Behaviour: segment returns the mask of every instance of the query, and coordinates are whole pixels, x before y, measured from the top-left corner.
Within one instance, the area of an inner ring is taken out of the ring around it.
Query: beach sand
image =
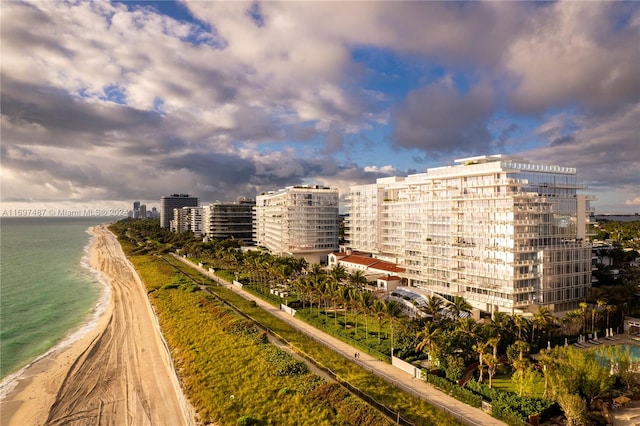
[[[90,230],[95,236],[90,249],[90,265],[99,271],[111,288],[110,302],[95,327],[80,339],[70,345],[58,349],[30,365],[17,381],[17,385],[0,401],[0,425],[94,425],[99,424],[126,425],[195,425],[194,414],[182,391],[143,285],[133,267],[126,258],[116,238],[103,224]]]

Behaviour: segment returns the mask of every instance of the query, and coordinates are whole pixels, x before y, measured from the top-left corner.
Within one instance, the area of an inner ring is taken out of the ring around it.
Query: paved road
[[[352,346],[304,322],[273,306],[267,302],[231,284],[205,269],[194,264],[188,260],[172,254],[177,259],[192,267],[207,277],[228,288],[247,299],[255,301],[258,306],[284,321],[305,334],[331,348],[346,358],[399,387],[427,401],[431,404],[454,416],[460,421],[468,425],[501,426],[506,424],[479,409],[469,406],[442,392],[425,382],[415,378],[411,375],[385,362],[359,351]],[[359,352],[359,358],[354,358],[355,352]]]

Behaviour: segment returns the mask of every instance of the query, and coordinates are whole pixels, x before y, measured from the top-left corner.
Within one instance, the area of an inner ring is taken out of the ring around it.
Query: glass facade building
[[[402,275],[409,285],[432,291],[447,297],[462,296],[475,307],[486,312],[525,310],[536,310],[541,304],[556,312],[574,309],[585,296],[591,281],[591,245],[587,237],[590,198],[576,192],[584,187],[576,182],[576,169],[561,166],[537,164],[514,158],[495,155],[456,160],[457,165],[430,169],[424,174],[378,179],[376,184],[351,187],[348,202],[347,235],[351,249],[371,252],[378,257],[397,263],[407,271]]]
[[[241,199],[236,203],[214,203],[203,207],[203,235],[208,238],[227,239],[231,238],[239,240],[247,244],[251,244],[253,237],[253,212],[255,204],[255,200],[249,199]]]
[[[256,196],[254,227],[254,239],[257,245],[265,247],[272,253],[278,255],[289,255],[305,257],[309,262],[319,262],[321,258],[329,253],[338,249],[338,190],[320,186],[294,186],[260,195]]]
[[[187,194],[171,194],[173,195],[161,197],[160,204],[160,227],[165,228],[170,228],[174,213],[174,209],[179,209],[183,207],[197,207],[199,201],[197,197],[192,197]]]

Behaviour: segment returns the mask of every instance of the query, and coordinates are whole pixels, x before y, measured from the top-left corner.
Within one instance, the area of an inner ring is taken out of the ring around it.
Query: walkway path
[[[255,301],[258,306],[287,323],[296,329],[337,352],[346,358],[402,389],[423,399],[438,408],[448,413],[463,423],[469,425],[496,426],[505,424],[479,409],[469,406],[442,392],[425,382],[415,378],[411,375],[389,364],[362,352],[358,351],[350,345],[302,321],[275,307],[262,299],[247,292],[238,287],[231,284],[205,269],[194,264],[190,261],[179,256],[171,254],[176,258],[211,279],[233,291],[246,299]],[[359,355],[357,359],[353,356],[357,352]]]

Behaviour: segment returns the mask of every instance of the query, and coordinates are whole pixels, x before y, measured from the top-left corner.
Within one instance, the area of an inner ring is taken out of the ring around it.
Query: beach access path
[[[182,392],[169,352],[150,304],[145,288],[133,266],[125,256],[117,239],[103,224],[91,229],[94,239],[90,249],[90,266],[101,273],[110,287],[110,303],[94,328],[78,341],[58,349],[33,363],[18,380],[17,386],[0,401],[0,425],[100,425],[195,425],[193,412]]]
[[[431,385],[385,362],[359,351],[352,346],[316,328],[257,297],[226,281],[205,269],[179,256],[172,254],[173,256],[207,277],[228,288],[247,299],[255,301],[257,305],[301,332],[335,351],[351,361],[402,389],[425,400],[435,406],[452,415],[462,423],[469,425],[496,426],[502,426],[506,424],[492,417],[480,409],[469,406],[438,390]],[[358,357],[354,356],[357,351]]]

